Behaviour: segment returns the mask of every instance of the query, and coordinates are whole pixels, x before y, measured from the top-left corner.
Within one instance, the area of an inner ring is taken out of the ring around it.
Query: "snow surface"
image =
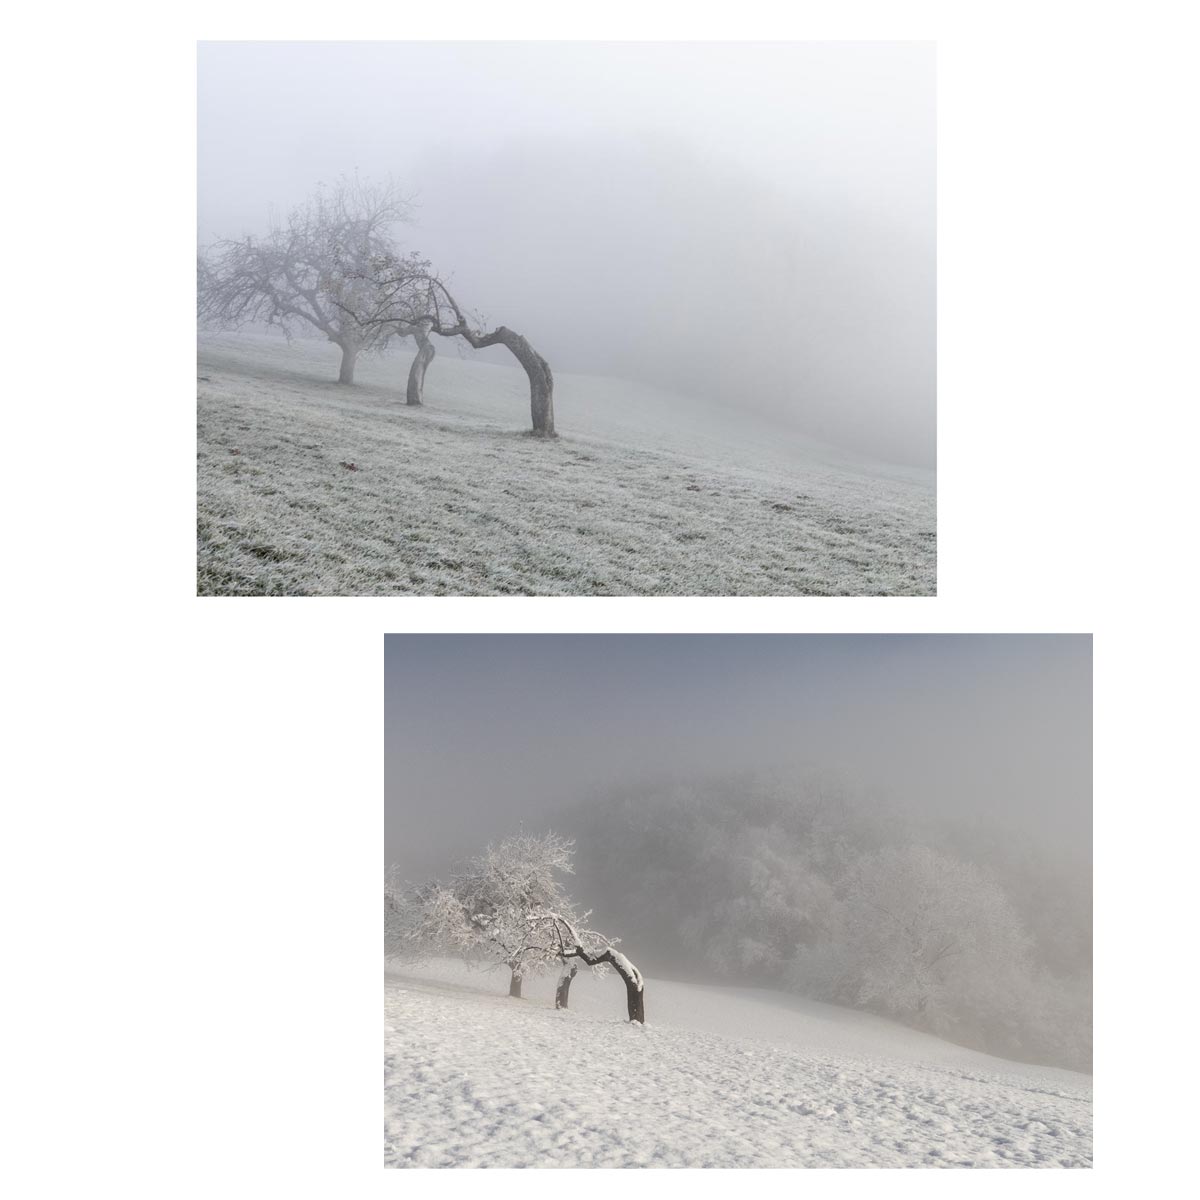
[[[879,1167],[1091,1167],[1092,1156],[1091,1076],[1015,1063],[965,1049],[878,1018],[780,993],[647,980],[647,1027],[624,1021],[624,987],[614,974],[600,980],[582,971],[572,984],[570,1011],[553,1010],[553,975],[525,980],[525,1000],[508,998],[506,973],[471,971],[458,962],[437,961],[419,966],[390,967],[385,976],[385,1165],[392,1167],[496,1166]]]
[[[458,356],[443,343],[426,379],[426,406],[410,410],[402,402],[410,352],[398,348],[383,357],[360,357],[353,388],[335,383],[339,351],[327,342],[243,333],[202,336],[198,356],[198,589],[208,594],[618,594],[797,595],[934,594],[936,552],[934,474],[847,457],[766,419],[628,381],[556,372],[555,410],[560,439],[549,443],[529,437],[528,386],[521,368]]]

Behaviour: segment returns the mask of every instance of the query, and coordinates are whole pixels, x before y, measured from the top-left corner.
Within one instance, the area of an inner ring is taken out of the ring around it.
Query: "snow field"
[[[1087,1167],[1091,1165],[1091,1079],[1085,1075],[997,1060],[863,1014],[767,992],[647,981],[647,1027],[624,1022],[620,980],[578,976],[572,987],[572,1010],[553,1010],[553,976],[527,981],[524,1001],[508,999],[504,974],[468,972],[459,964],[439,961],[420,968],[391,968],[385,979],[385,1165],[393,1167],[496,1166],[685,1166],[690,1167],[997,1166]]]

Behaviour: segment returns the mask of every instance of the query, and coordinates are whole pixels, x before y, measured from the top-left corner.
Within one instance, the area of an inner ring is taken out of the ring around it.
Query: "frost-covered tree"
[[[472,953],[478,936],[467,918],[461,902],[450,887],[438,881],[416,886],[401,880],[392,870],[385,879],[385,957],[416,961],[438,953]]]
[[[330,187],[322,187],[261,238],[221,239],[201,253],[198,265],[198,312],[202,321],[226,329],[260,322],[279,327],[289,337],[300,327],[314,330],[342,349],[339,383],[352,384],[359,353],[380,350],[396,328],[364,320],[378,310],[380,299],[372,279],[372,263],[384,260],[401,264],[410,273],[429,270],[429,263],[414,254],[401,256],[391,235],[395,224],[409,220],[410,205],[392,183],[373,184],[342,178]]]
[[[777,830],[747,825],[735,830],[712,831],[703,843],[702,871],[709,894],[708,904],[694,908],[680,925],[681,941],[722,976],[733,978],[760,978],[773,981],[782,978],[800,948],[815,939],[831,893],[825,881],[809,867],[807,847],[790,848]]]
[[[561,878],[573,872],[573,841],[548,832],[541,836],[522,834],[507,837],[468,862],[464,870],[454,877],[451,888],[482,948],[511,971],[509,996],[520,997],[524,977],[545,969],[560,959],[551,930],[536,918],[546,912],[562,912],[575,919],[575,910]]]
[[[819,828],[817,799],[773,791],[751,777],[735,777],[712,784],[677,781],[658,789],[644,787],[590,804],[578,825],[581,849],[580,872],[588,891],[625,932],[636,931],[639,941],[656,946],[659,957],[677,971],[694,971],[700,962],[719,978],[742,983],[775,984],[786,981],[797,950],[818,938],[830,891],[829,840]]]
[[[1003,1022],[1011,1012],[1028,970],[1029,942],[1003,890],[983,870],[923,846],[885,849],[860,856],[842,878],[823,944],[799,957],[796,973],[802,985],[840,1001],[861,1005],[948,1034],[961,1025],[977,1027]]]
[[[832,776],[758,771],[645,785],[591,798],[574,819],[580,850],[577,867],[582,887],[626,936],[654,949],[657,963],[685,978],[699,967],[731,982],[790,987],[810,996],[874,1008],[932,1028],[938,1004],[926,1001],[926,1014],[888,1009],[858,969],[868,956],[864,938],[843,939],[850,881],[870,860],[890,848],[923,845],[981,881],[1005,914],[993,964],[964,944],[931,967],[941,986],[938,1029],[957,1040],[990,1052],[1081,1069],[1089,1067],[1091,1016],[1091,877],[1078,860],[1063,863],[1063,848],[1032,845],[1013,830],[929,818],[908,805],[849,791]],[[966,922],[966,943],[979,941],[990,922],[977,922],[978,902],[942,908],[948,920]],[[1014,948],[1027,932],[1034,944],[1028,957]],[[957,970],[958,956],[978,969]]]
[[[574,841],[549,833],[539,836],[521,834],[503,840],[472,861],[465,873],[455,878],[454,891],[484,942],[491,944],[498,958],[512,971],[509,996],[520,997],[523,976],[557,963],[565,967],[556,990],[556,1006],[566,1008],[575,959],[600,973],[612,967],[626,984],[628,1020],[644,1023],[644,980],[637,968],[617,947],[617,940],[583,926],[589,914],[578,915],[560,877],[573,873]]]
[[[610,967],[620,976],[626,988],[628,1018],[630,1022],[645,1023],[644,980],[640,972],[622,951],[615,949],[619,939],[610,939],[595,931],[581,928],[567,914],[556,912],[541,912],[532,921],[543,934],[550,933],[552,951],[565,966],[577,958],[598,973]],[[566,1008],[570,983],[576,972],[570,967],[560,979],[556,996],[556,1007]]]
[[[563,877],[573,873],[574,841],[551,833],[540,835],[518,834],[491,845],[446,884],[436,881],[415,888],[390,874],[385,883],[385,953],[391,957],[415,958],[435,953],[455,953],[504,965],[510,972],[509,996],[520,999],[525,977],[556,965],[562,968],[556,991],[556,1007],[568,1008],[570,985],[581,962],[599,976],[612,968],[625,982],[629,1020],[644,1023],[644,980],[639,971],[617,947],[619,940],[584,926],[590,913],[579,913],[564,886]]]

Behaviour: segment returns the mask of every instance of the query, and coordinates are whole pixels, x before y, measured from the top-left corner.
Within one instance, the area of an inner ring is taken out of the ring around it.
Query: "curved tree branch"
[[[475,328],[441,278],[414,264],[396,265],[393,260],[378,265],[370,280],[379,298],[373,313],[356,317],[364,329],[389,325],[399,332],[411,333],[413,329],[420,328],[444,338],[460,337],[477,350],[503,344],[518,360],[529,378],[532,428],[535,435],[550,438],[556,437],[553,407],[553,374],[547,361],[533,348],[528,339],[505,326],[487,331]],[[447,319],[442,307],[448,308],[452,319]]]

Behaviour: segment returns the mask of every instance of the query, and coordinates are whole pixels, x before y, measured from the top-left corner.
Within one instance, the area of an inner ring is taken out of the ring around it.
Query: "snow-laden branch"
[[[511,969],[510,996],[520,997],[523,977],[553,965],[581,962],[599,973],[613,968],[625,982],[630,1021],[644,1022],[644,979],[634,964],[617,947],[618,940],[583,926],[591,912],[578,913],[559,877],[573,873],[573,841],[549,833],[540,836],[518,835],[488,846],[484,853],[469,861],[449,884],[435,883],[419,888],[385,888],[385,910],[390,944],[409,949],[438,945],[486,958]],[[559,1007],[564,1007],[569,983],[559,988]]]
[[[555,932],[559,955],[563,962],[575,957],[592,968],[611,966],[626,984],[629,1021],[644,1023],[644,980],[639,970],[626,955],[616,949],[613,941],[594,931],[578,929],[571,918],[561,913],[551,912],[531,913],[531,921],[537,925],[552,927]]]

